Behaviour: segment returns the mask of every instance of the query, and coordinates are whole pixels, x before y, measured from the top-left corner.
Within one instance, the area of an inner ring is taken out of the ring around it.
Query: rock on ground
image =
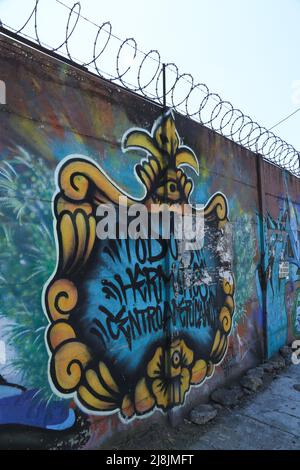
[[[264,370],[263,367],[259,367],[261,366],[254,368],[247,371],[246,376],[249,377],[253,377],[262,379],[264,374]]]
[[[263,382],[261,378],[253,376],[244,376],[241,380],[240,384],[245,388],[251,391],[255,392],[258,388],[262,386]]]
[[[212,420],[216,417],[217,413],[217,409],[215,409],[212,405],[206,404],[202,404],[193,409],[190,414],[190,419],[193,423],[197,424],[202,425]]]
[[[271,358],[269,362],[273,365],[274,369],[277,370],[284,368],[286,364],[284,358],[282,356],[278,355],[272,358]]]
[[[279,351],[281,355],[284,359],[287,359],[291,357],[292,353],[292,351],[290,347],[288,346],[283,346]]]
[[[262,365],[262,366],[265,372],[270,373],[274,371],[274,364],[271,363],[271,362],[267,362]]]

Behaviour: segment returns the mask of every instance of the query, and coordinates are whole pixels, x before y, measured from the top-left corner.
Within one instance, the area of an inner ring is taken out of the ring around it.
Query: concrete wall
[[[194,404],[206,400],[212,390],[233,380],[246,370],[276,352],[280,346],[300,336],[300,181],[294,177],[212,131],[141,98],[79,70],[1,36],[0,49],[0,78],[6,85],[6,103],[0,109],[0,447],[94,448],[116,433],[147,426],[155,420],[178,422]],[[118,197],[126,194],[128,206],[140,201],[150,212],[152,203],[203,205],[205,226],[204,247],[183,252],[178,240],[101,240],[96,236],[97,208],[102,202],[109,202],[118,208]]]

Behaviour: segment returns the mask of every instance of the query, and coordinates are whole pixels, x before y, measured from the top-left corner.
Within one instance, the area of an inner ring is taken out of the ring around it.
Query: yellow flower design
[[[188,348],[183,340],[177,340],[173,341],[169,349],[165,350],[161,347],[157,348],[147,367],[148,378],[152,379],[152,391],[156,399],[157,405],[165,409],[172,406],[182,404],[186,393],[189,389],[191,381],[191,376],[190,367],[193,361],[194,356],[193,351]]]
[[[198,161],[193,151],[187,146],[181,145],[179,136],[175,126],[173,112],[169,111],[154,124],[151,134],[144,130],[132,130],[126,136],[123,145],[124,150],[142,150],[147,153],[148,159],[140,164],[136,165],[136,172],[139,177],[145,186],[147,191],[145,202],[176,204],[182,202],[188,202],[189,196],[193,186],[192,180],[187,177],[180,167],[184,166],[188,166],[199,175],[199,166]]]

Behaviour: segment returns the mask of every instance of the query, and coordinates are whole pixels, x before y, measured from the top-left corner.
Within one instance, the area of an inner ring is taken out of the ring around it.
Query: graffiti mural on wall
[[[255,276],[259,255],[256,215],[259,200],[256,161],[245,149],[182,116],[174,117],[170,112],[154,122],[161,111],[157,106],[106,82],[101,82],[37,52],[13,43],[8,45],[12,52],[8,61],[6,46],[1,55],[1,69],[7,83],[11,84],[9,112],[1,112],[0,158],[0,448],[98,448],[101,442],[127,428],[136,429],[141,424],[136,418],[152,415],[150,421],[165,419],[160,413],[172,409],[181,416],[199,399],[203,400],[218,386],[225,385],[263,359],[263,338],[266,333],[258,298],[262,294]],[[288,207],[289,217],[276,217],[284,199],[274,187],[274,198],[265,197],[271,213],[266,241],[269,306],[273,308],[274,297],[282,295],[271,313],[269,325],[279,326],[273,316],[285,316],[284,339],[300,333],[299,234],[298,180],[290,175],[286,182],[295,208]],[[127,198],[126,211],[139,203],[152,215],[152,203],[171,208],[186,204],[188,213],[199,211],[195,204],[204,203],[200,212],[205,216],[204,245],[192,251],[173,235],[167,239],[99,239],[99,206],[110,202],[119,215],[123,209],[118,200],[124,194]],[[281,261],[288,262],[290,279],[276,280]],[[278,260],[275,235],[278,228],[282,235],[276,241],[287,245],[284,257]],[[282,171],[263,162],[265,174],[275,175],[281,181]],[[287,232],[292,243],[287,243]]]
[[[112,203],[120,211],[119,197],[126,195],[96,163],[82,156],[70,156],[61,163],[56,174],[57,189],[53,204],[58,255],[57,268],[45,288],[44,299],[45,309],[50,323],[47,333],[47,343],[50,355],[49,378],[55,393],[63,397],[73,397],[81,409],[92,414],[106,414],[119,412],[123,419],[146,415],[156,409],[164,411],[182,404],[191,386],[197,386],[213,375],[215,366],[222,361],[226,353],[234,309],[234,280],[231,267],[230,250],[230,233],[228,229],[228,203],[223,193],[215,193],[204,206],[205,231],[203,248],[182,253],[179,241],[173,236],[169,239],[131,239],[101,240],[96,236],[97,208],[102,203]],[[123,151],[134,150],[146,156],[135,168],[136,179],[144,186],[144,197],[138,200],[126,193],[128,206],[140,201],[151,213],[152,204],[189,204],[193,183],[183,169],[186,165],[198,174],[198,162],[193,150],[181,144],[173,114],[169,111],[154,123],[151,133],[142,129],[130,129],[123,138]]]
[[[263,221],[266,229],[265,234],[265,263],[266,269],[263,274],[266,280],[266,294],[268,353],[270,357],[274,353],[287,342],[289,317],[291,312],[292,330],[295,335],[300,333],[297,322],[298,314],[298,297],[300,278],[300,244],[299,229],[300,223],[296,205],[295,206],[287,195],[277,220],[275,220],[268,212]],[[287,305],[286,298],[289,288],[294,292],[294,303],[292,312],[287,311]],[[257,271],[257,287],[261,305],[262,303],[261,277]],[[286,266],[287,274],[282,274],[282,268]]]

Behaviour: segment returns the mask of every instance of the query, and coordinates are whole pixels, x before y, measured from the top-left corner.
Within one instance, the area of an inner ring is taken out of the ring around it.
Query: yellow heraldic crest
[[[89,270],[90,263],[94,261],[94,249],[102,242],[96,238],[96,211],[99,204],[111,203],[118,206],[120,196],[127,196],[127,204],[142,203],[151,211],[151,204],[188,204],[191,208],[190,197],[194,184],[183,169],[188,167],[199,176],[199,164],[195,153],[188,147],[182,144],[176,128],[173,112],[168,111],[154,123],[151,133],[143,129],[130,129],[123,137],[122,146],[123,152],[132,151],[141,153],[141,161],[135,167],[136,178],[144,187],[144,197],[138,200],[125,193],[96,163],[84,158],[69,158],[63,161],[57,174],[57,192],[53,201],[57,247],[57,266],[44,291],[44,303],[49,322],[47,341],[49,352],[49,378],[57,394],[66,397],[73,397],[80,408],[91,414],[103,414],[119,412],[123,419],[144,415],[157,408],[164,410],[183,404],[186,395],[192,386],[197,386],[213,375],[215,366],[222,361],[226,353],[234,309],[234,278],[229,266],[223,266],[218,282],[220,299],[213,324],[211,343],[206,354],[195,350],[195,337],[189,342],[188,332],[169,341],[149,343],[149,351],[145,356],[144,367],[137,367],[137,374],[134,380],[128,383],[122,379],[122,371],[116,371],[116,363],[106,355],[96,354],[73,320],[81,301],[82,280]],[[222,193],[215,193],[203,208],[206,227],[217,233],[216,237],[222,237],[228,220],[228,206],[226,198]]]

